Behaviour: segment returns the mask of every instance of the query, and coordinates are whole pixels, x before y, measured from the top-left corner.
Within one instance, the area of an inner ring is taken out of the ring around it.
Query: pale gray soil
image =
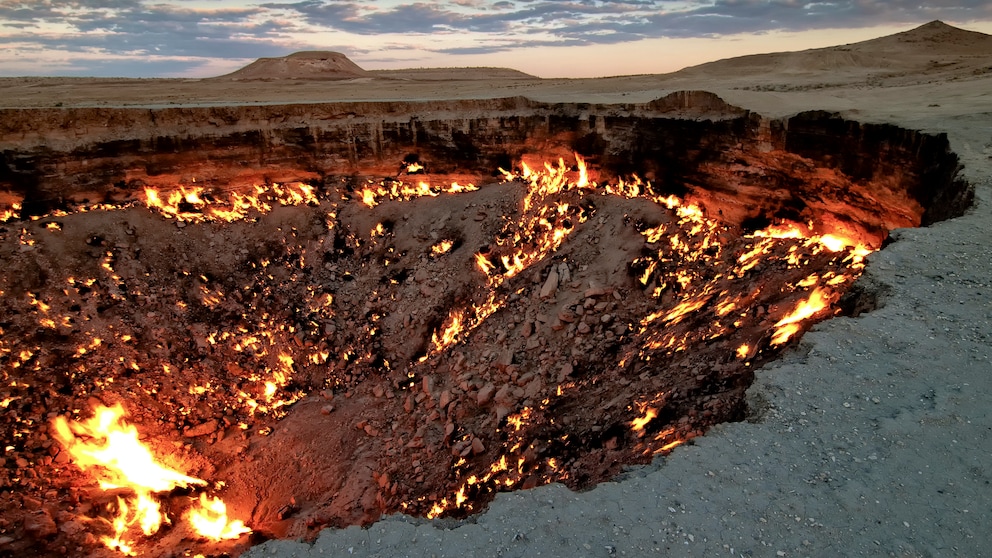
[[[778,363],[760,371],[748,395],[753,417],[748,422],[722,425],[650,467],[584,493],[573,493],[558,484],[499,496],[487,512],[461,523],[390,517],[366,529],[325,530],[314,544],[275,540],[251,549],[245,556],[648,556],[990,556],[988,527],[992,521],[992,468],[989,463],[992,435],[992,219],[992,98],[976,89],[961,97],[954,88],[930,87],[927,95],[901,95],[906,89],[875,90],[846,115],[866,121],[886,121],[928,131],[949,133],[952,147],[963,159],[966,177],[977,186],[977,203],[964,217],[923,229],[894,231],[896,242],[872,256],[861,286],[879,294],[883,308],[856,318],[840,318],[821,323],[803,338],[801,346]],[[850,89],[831,100],[818,96],[726,95],[730,101],[776,114],[856,97]]]

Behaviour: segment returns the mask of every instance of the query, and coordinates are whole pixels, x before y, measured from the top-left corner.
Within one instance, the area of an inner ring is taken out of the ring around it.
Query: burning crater
[[[237,553],[263,538],[313,536],[322,527],[371,522],[385,513],[460,517],[482,510],[496,493],[554,482],[585,488],[700,436],[713,424],[745,418],[744,394],[757,367],[773,359],[816,320],[873,308],[875,292],[855,284],[868,253],[881,247],[892,228],[918,226],[958,215],[971,203],[971,187],[957,179],[958,163],[945,138],[813,112],[773,121],[726,104],[708,93],[679,93],[645,105],[549,105],[518,99],[441,103],[309,105],[183,109],[85,109],[4,111],[0,197],[2,419],[5,450],[0,462],[0,550],[41,555],[139,554],[152,556]]]

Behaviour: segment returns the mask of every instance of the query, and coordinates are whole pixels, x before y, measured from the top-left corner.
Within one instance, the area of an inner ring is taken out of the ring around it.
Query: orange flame
[[[98,406],[94,409],[94,416],[84,422],[68,421],[64,416],[53,419],[54,435],[82,470],[93,472],[103,489],[125,488],[135,492],[132,498],[118,498],[116,515],[112,521],[114,536],[104,536],[101,540],[107,547],[133,556],[133,542],[126,541],[133,529],[138,528],[147,536],[155,534],[164,522],[168,523],[170,519],[161,512],[159,503],[152,497],[153,493],[167,492],[175,488],[207,485],[206,481],[192,477],[158,463],[148,447],[140,441],[137,429],[124,420],[125,412],[120,403],[112,407]]]
[[[824,289],[816,288],[810,295],[808,299],[801,301],[791,313],[775,324],[776,329],[771,341],[771,345],[778,345],[787,342],[799,329],[800,323],[825,309],[831,302],[831,294]]]
[[[63,417],[57,417],[54,421],[56,439],[69,451],[79,467],[85,470],[94,467],[100,467],[101,485],[105,487],[127,487],[148,492],[162,492],[191,485],[205,485],[206,481],[188,476],[158,464],[148,448],[139,441],[137,429],[123,420],[124,409],[118,404],[113,407],[98,406],[93,417],[82,423],[68,421]],[[91,439],[84,442],[83,437]]]
[[[633,431],[637,433],[639,436],[643,435],[643,430],[653,419],[657,417],[657,410],[653,407],[646,407],[643,411],[643,415],[632,420],[630,424]]]
[[[229,520],[227,516],[226,504],[220,499],[215,497],[209,499],[205,494],[201,494],[199,500],[199,507],[191,509],[188,515],[188,519],[196,532],[200,535],[215,541],[236,539],[245,534],[251,533],[251,529],[246,526],[241,520]]]

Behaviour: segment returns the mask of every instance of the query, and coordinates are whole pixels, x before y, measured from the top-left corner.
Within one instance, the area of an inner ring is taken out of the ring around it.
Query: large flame
[[[132,556],[134,543],[131,539],[139,529],[147,537],[158,532],[163,523],[170,523],[169,518],[160,511],[160,506],[152,494],[167,492],[179,487],[200,486],[207,485],[206,481],[185,474],[160,464],[146,445],[140,441],[137,428],[124,420],[125,412],[120,403],[110,407],[98,405],[92,417],[82,422],[70,421],[63,417],[56,417],[53,422],[55,436],[81,469],[90,472],[104,489],[126,489],[134,494],[127,497],[118,497],[116,514],[111,523],[114,532],[113,536],[104,536],[101,540],[106,546]],[[241,523],[239,534],[247,532]]]
[[[158,464],[150,451],[139,439],[137,428],[123,420],[125,414],[122,406],[117,403],[114,407],[98,406],[93,417],[83,422],[69,422],[63,417],[57,417],[54,422],[56,438],[69,452],[79,467],[85,470],[93,469],[103,488],[124,487],[146,492],[163,492],[192,485],[205,485],[206,481],[188,476]]]

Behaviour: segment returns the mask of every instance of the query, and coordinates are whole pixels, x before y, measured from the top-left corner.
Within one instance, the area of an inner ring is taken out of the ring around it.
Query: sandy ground
[[[316,100],[367,100],[500,97],[522,95],[541,101],[641,102],[681,89],[706,89],[733,103],[774,118],[809,109],[827,109],[864,122],[889,122],[908,128],[947,133],[977,191],[976,206],[963,217],[922,229],[894,231],[896,242],[871,256],[862,284],[882,294],[883,308],[856,318],[838,318],[819,324],[786,358],[758,372],[756,384],[748,391],[751,420],[719,426],[662,460],[581,494],[557,485],[500,495],[486,512],[462,522],[390,517],[365,529],[325,530],[314,544],[274,540],[252,549],[245,556],[645,556],[990,556],[988,526],[992,517],[992,473],[987,462],[992,443],[992,365],[992,247],[992,74],[988,54],[965,53],[952,68],[940,60],[897,67],[870,68],[860,59],[799,73],[787,65],[776,69],[722,66],[666,76],[640,76],[594,80],[454,80],[439,89],[435,79],[371,81],[229,83],[164,80],[144,83],[104,80],[0,79],[5,106],[148,106],[305,102]]]

